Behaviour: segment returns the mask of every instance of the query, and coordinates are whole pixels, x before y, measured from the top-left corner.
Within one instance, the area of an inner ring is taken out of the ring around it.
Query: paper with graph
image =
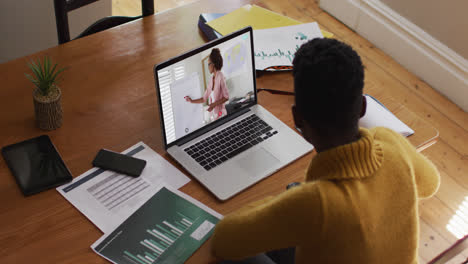
[[[199,128],[203,125],[203,104],[194,104],[186,101],[184,96],[189,96],[193,99],[197,99],[202,97],[202,92],[200,86],[200,80],[197,72],[195,72],[186,77],[171,83],[171,92],[176,138],[179,138]]]
[[[163,187],[159,191],[124,222],[113,231],[103,236],[91,246],[94,251],[111,262],[122,264],[142,264],[165,263],[169,264],[182,263],[189,257],[210,237],[216,224],[222,216],[191,197],[181,192]]]
[[[302,24],[284,27],[273,28],[269,29],[254,30],[255,65],[257,70],[263,70],[272,66],[292,66],[292,61],[297,50],[303,43],[315,38],[324,38],[317,23],[313,21],[313,23]]]

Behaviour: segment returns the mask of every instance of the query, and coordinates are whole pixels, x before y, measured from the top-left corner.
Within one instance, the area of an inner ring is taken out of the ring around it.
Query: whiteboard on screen
[[[184,97],[189,96],[193,99],[197,99],[202,97],[202,92],[200,86],[200,80],[197,72],[195,72],[190,75],[179,80],[175,81],[171,84],[172,103],[176,138],[179,138],[188,134],[199,128],[203,125],[203,104],[194,104],[186,101]]]

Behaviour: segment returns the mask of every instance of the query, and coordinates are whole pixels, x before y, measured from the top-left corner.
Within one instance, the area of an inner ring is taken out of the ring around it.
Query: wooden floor
[[[379,49],[366,40],[320,9],[315,0],[300,0],[309,2],[307,11],[298,8],[296,13],[284,14],[305,22],[317,21],[322,28],[335,34],[336,38],[350,44],[361,56],[366,68],[366,87],[377,86],[384,88],[385,92],[438,129],[440,133],[440,140],[422,153],[435,163],[441,174],[441,185],[437,194],[432,198],[421,201],[419,209],[420,215],[420,263],[426,263],[457,240],[454,234],[446,228],[464,201],[468,213],[468,114],[462,110],[423,81],[408,71]],[[113,15],[137,15],[141,12],[140,1],[132,0],[113,0]],[[195,0],[157,0],[155,4],[155,11],[159,12],[191,2]],[[458,227],[460,233],[468,234],[468,215],[454,220],[459,223]],[[466,251],[449,263],[460,263],[468,257],[468,249]],[[277,11],[282,10],[281,6],[267,6],[270,10]],[[295,1],[283,1],[281,5],[290,5],[296,3]]]

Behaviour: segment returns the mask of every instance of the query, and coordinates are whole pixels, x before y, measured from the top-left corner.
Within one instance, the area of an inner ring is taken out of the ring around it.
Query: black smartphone
[[[146,165],[146,161],[141,159],[136,158],[119,153],[104,149],[101,149],[98,153],[93,161],[93,166],[108,170],[111,170],[116,172],[125,174],[130,176],[137,177],[140,175]]]

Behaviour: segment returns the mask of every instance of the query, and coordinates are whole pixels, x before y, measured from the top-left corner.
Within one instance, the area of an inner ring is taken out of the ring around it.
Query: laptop
[[[312,145],[257,103],[257,94],[254,59],[253,32],[251,26],[208,43],[155,66],[154,73],[160,109],[160,117],[165,150],[203,185],[221,200],[226,200],[259,181],[267,177],[312,150]],[[212,73],[213,66],[209,55],[217,48],[222,58],[222,66],[215,79]]]

